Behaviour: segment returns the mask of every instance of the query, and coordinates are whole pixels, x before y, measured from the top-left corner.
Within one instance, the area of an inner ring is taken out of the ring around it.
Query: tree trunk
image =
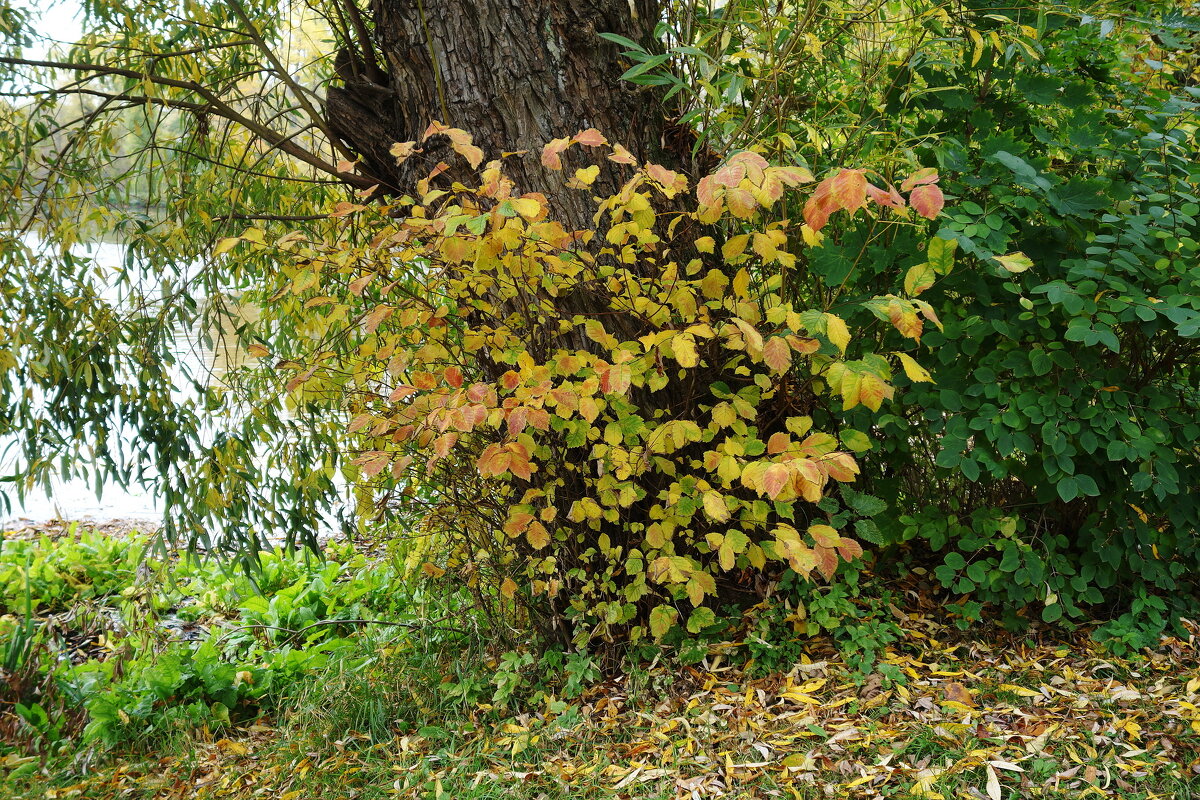
[[[564,188],[564,175],[542,168],[539,156],[544,143],[594,127],[615,143],[621,143],[642,163],[649,161],[688,172],[688,150],[663,146],[667,124],[656,89],[632,86],[620,80],[619,48],[597,35],[608,31],[651,46],[660,9],[658,0],[373,0],[370,11],[374,26],[370,40],[344,50],[338,58],[338,73],[345,85],[328,90],[327,115],[332,130],[363,158],[360,170],[379,181],[386,193],[406,193],[442,159],[451,165],[453,179],[468,178],[465,162],[432,139],[423,158],[414,158],[399,167],[388,151],[394,142],[419,141],[433,119],[470,132],[488,160],[516,150],[529,153],[505,160],[505,171],[521,192],[540,192],[548,198],[554,217],[570,230],[590,227],[595,208],[592,195],[608,196],[629,177],[628,167],[607,161],[598,153],[568,153],[563,162],[568,169],[597,162],[602,170],[591,192]]]

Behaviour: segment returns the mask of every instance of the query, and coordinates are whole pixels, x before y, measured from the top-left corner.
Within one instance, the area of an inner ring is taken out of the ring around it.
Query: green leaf
[[[716,623],[716,617],[714,612],[710,608],[704,607],[699,607],[689,617],[687,625],[687,630],[691,633],[696,634]]]
[[[946,276],[952,271],[954,262],[954,255],[958,245],[957,239],[944,239],[939,236],[930,240],[928,245],[926,254],[929,266],[940,275]]]
[[[666,62],[670,56],[664,54],[660,54],[647,59],[625,71],[621,76],[621,80],[631,81]]]
[[[875,545],[880,546],[888,544],[887,538],[880,532],[878,527],[874,520],[868,519],[861,519],[854,522],[854,528],[856,536],[861,539]]]
[[[622,46],[635,53],[646,53],[646,51],[642,46],[628,38],[611,32],[598,32],[597,35],[606,40]]]

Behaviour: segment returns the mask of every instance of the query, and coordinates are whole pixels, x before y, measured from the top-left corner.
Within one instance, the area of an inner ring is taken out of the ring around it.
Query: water
[[[10,495],[13,507],[8,513],[0,511],[0,527],[6,528],[58,519],[103,521],[116,519],[153,523],[161,518],[163,507],[159,498],[135,485],[126,489],[114,484],[102,485],[99,497],[92,482],[79,479],[64,480],[57,477],[48,490],[38,487],[28,492],[22,504],[14,495]],[[173,331],[172,350],[177,359],[178,378],[185,374],[206,375],[210,384],[230,369],[244,363],[247,356],[237,341],[234,330],[236,324],[234,318],[223,318],[221,327],[206,331],[197,328],[177,327]],[[79,250],[92,256],[101,268],[120,269],[125,262],[125,247],[115,243],[98,243]],[[6,472],[12,465],[13,457],[3,455],[9,441],[0,436],[0,473]],[[244,318],[254,318],[256,308],[234,305],[233,313]],[[119,292],[115,287],[104,295],[113,302],[120,302]],[[176,386],[183,386],[185,382],[177,379]],[[26,243],[37,246],[35,240]]]

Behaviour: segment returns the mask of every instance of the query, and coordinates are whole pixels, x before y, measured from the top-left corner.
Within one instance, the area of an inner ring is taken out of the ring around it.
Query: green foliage
[[[342,477],[362,483],[357,508],[420,522],[403,571],[461,591],[503,631],[535,627],[559,642],[703,636],[725,622],[713,609],[787,573],[831,580],[867,543],[958,596],[951,609],[968,620],[995,606],[1008,624],[1072,624],[1095,612],[1118,616],[1102,633],[1119,649],[1150,641],[1195,594],[1200,464],[1200,296],[1194,18],[1155,1],[1123,5],[906,1],[876,8],[667,3],[655,48],[613,35],[633,86],[664,88],[713,174],[688,176],[639,162],[595,129],[549,142],[540,163],[554,171],[569,148],[628,166],[628,184],[599,191],[595,164],[570,171],[563,182],[598,203],[593,230],[564,230],[553,221],[555,200],[525,193],[461,131],[439,124],[391,152],[400,161],[439,152],[471,169],[434,170],[409,197],[374,198],[368,189],[337,205],[319,180],[358,177],[307,103],[332,66],[248,73],[270,41],[313,39],[312,21],[286,20],[264,3],[191,7],[135,32],[125,3],[94,3],[95,37],[73,55],[103,60],[87,73],[127,81],[119,114],[95,116],[39,93],[0,108],[0,188],[6,196],[0,246],[0,397],[0,435],[17,435],[23,461],[8,478],[18,494],[59,469],[129,483],[156,466],[171,510],[171,533],[208,543],[217,529],[253,554],[265,525],[294,539],[307,531]],[[171,385],[170,329],[228,319],[253,362],[180,395]],[[63,565],[7,562],[0,587],[11,608],[23,580],[46,608],[128,588],[127,564],[93,576]],[[300,626],[341,612],[326,605],[331,575],[280,582],[274,600],[229,605],[264,625]],[[19,59],[26,23],[5,7],[0,23],[12,36],[2,61],[21,93],[50,74]],[[130,242],[129,265],[107,274],[74,246],[100,229]],[[207,72],[217,121],[195,109],[195,70]],[[128,461],[110,451],[115,430],[131,422],[139,432]],[[237,218],[286,208],[297,224],[249,226]],[[486,690],[513,693],[532,664],[511,664],[512,685]],[[228,314],[245,301],[263,308],[259,319]],[[232,391],[254,404],[224,416]],[[845,610],[823,587],[810,600]],[[8,232],[39,230],[47,246]],[[136,120],[146,136],[116,136]],[[272,364],[290,378],[283,398]]]
[[[913,62],[910,79],[940,89],[893,107],[897,123],[930,142],[923,157],[938,164],[946,192],[957,201],[927,253],[928,266],[906,262],[906,288],[934,306],[945,327],[923,337],[931,381],[904,385],[871,425],[877,445],[865,458],[864,475],[873,493],[891,498],[900,514],[878,522],[882,542],[919,542],[936,554],[930,566],[942,586],[957,594],[1000,607],[1012,623],[1080,619],[1098,606],[1130,610],[1114,628],[1127,631],[1135,618],[1146,628],[1133,639],[1149,642],[1169,619],[1162,595],[1194,596],[1200,504],[1193,489],[1200,477],[1200,372],[1200,293],[1196,94],[1163,65],[1145,68],[1134,54],[1156,48],[1159,35],[1196,36],[1186,20],[1126,19],[1116,27],[1105,16],[1007,11],[997,19],[1036,26],[1036,47],[978,51],[965,36],[959,57]],[[828,240],[811,264],[830,281],[842,279],[848,300],[876,292],[890,280],[894,250],[915,244],[902,233],[890,243],[873,243],[870,226],[857,225]],[[1166,64],[1189,64],[1187,48],[1167,46],[1155,51]],[[852,273],[839,272],[838,264],[859,263]],[[861,311],[849,324],[866,324]],[[945,255],[954,244],[958,263]]]
[[[102,533],[86,529],[73,528],[66,537],[52,542],[46,535],[39,540],[3,540],[0,549],[0,613],[23,613],[28,598],[33,610],[42,612],[67,611],[86,601],[117,594],[135,584],[138,566],[145,560],[149,569],[159,562],[149,558],[143,546],[130,544]]]
[[[169,564],[143,558],[148,545],[145,537],[113,538],[86,529],[58,539],[7,542],[0,554],[0,568],[6,576],[6,604],[18,611],[13,595],[28,590],[28,615],[2,618],[6,644],[4,667],[16,712],[30,732],[49,744],[71,735],[108,747],[132,744],[144,746],[172,733],[225,725],[253,717],[293,695],[296,683],[332,667],[353,671],[374,659],[372,648],[359,643],[359,631],[372,620],[384,621],[369,639],[380,647],[409,629],[421,627],[401,569],[372,562],[347,551],[329,550],[325,559],[309,552],[259,554],[260,570],[250,574],[184,555]],[[80,708],[86,713],[79,731],[71,728]],[[84,658],[71,654],[80,642],[87,644]],[[69,607],[70,615],[41,616]]]
[[[310,404],[287,408],[270,371],[258,370],[243,348],[257,338],[287,331],[287,323],[263,323],[239,298],[272,270],[270,259],[219,259],[212,254],[216,239],[245,229],[242,218],[281,208],[301,219],[329,203],[338,155],[298,159],[270,145],[284,141],[322,153],[331,146],[296,113],[312,107],[307,95],[328,76],[329,60],[311,59],[322,29],[311,12],[283,13],[275,2],[221,4],[87,1],[86,40],[75,45],[53,44],[35,22],[36,14],[0,6],[0,336],[0,434],[5,452],[0,517],[35,487],[48,491],[59,474],[100,486],[142,484],[167,508],[166,531],[174,539],[249,553],[259,549],[264,531],[314,545],[315,519],[334,502],[339,422]],[[277,63],[263,53],[286,42],[290,58]],[[89,69],[54,69],[39,62],[54,58]],[[238,109],[239,122],[220,116],[219,108]]]
[[[779,595],[751,616],[751,628],[745,636],[747,652],[761,674],[786,672],[796,664],[810,637],[820,634],[829,634],[859,681],[875,670],[890,679],[898,677],[894,666],[879,664],[879,658],[889,647],[904,636],[892,612],[894,599],[886,589],[874,583],[862,586],[857,572],[847,569],[839,581],[827,587],[813,587],[801,583],[792,576],[786,576],[778,586]]]

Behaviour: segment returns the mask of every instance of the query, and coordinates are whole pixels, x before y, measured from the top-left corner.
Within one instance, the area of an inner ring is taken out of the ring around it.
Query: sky
[[[40,19],[35,23],[35,29],[41,35],[63,42],[72,43],[80,38],[82,31],[81,20],[82,12],[79,0],[18,0],[12,5],[34,10]],[[37,59],[44,57],[47,53],[47,45],[43,42],[38,42],[32,47],[25,49],[26,58]]]

